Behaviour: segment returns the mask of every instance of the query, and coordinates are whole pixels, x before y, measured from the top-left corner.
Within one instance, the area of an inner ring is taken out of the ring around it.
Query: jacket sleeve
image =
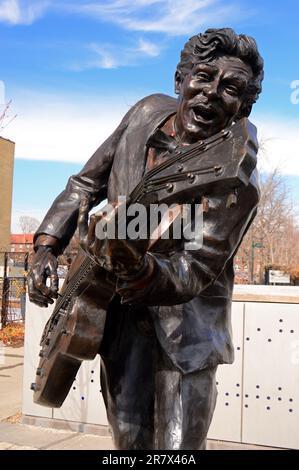
[[[59,245],[58,254],[62,252],[68,244],[76,229],[79,208],[81,199],[85,195],[89,195],[90,205],[90,209],[107,197],[107,190],[108,180],[116,148],[121,137],[127,126],[134,111],[134,107],[127,113],[118,127],[110,137],[99,147],[80,172],[76,175],[70,177],[64,191],[56,198],[34,236],[34,242],[38,243],[37,239],[42,235],[46,235],[50,239],[56,240]]]
[[[118,284],[118,292],[122,297],[122,302],[132,304],[144,304],[149,306],[160,305],[175,305],[187,302],[199,294],[216,280],[224,269],[227,262],[235,253],[255,215],[259,197],[259,193],[256,185],[250,184],[239,191],[237,205],[231,208],[226,207],[226,197],[211,197],[208,212],[204,213],[202,247],[193,251],[181,250],[169,255],[148,252],[147,259],[152,274],[146,287],[139,289],[133,283],[125,282]]]

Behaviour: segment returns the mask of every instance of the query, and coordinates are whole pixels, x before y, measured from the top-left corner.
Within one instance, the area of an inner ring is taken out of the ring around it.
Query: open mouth
[[[217,113],[212,107],[208,107],[201,105],[197,105],[192,108],[195,116],[196,120],[203,120],[207,122],[209,122],[213,120],[217,117]]]

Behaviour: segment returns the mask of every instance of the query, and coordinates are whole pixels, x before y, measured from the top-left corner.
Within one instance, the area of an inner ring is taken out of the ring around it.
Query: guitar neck
[[[200,195],[203,191],[224,192],[235,189],[241,184],[248,184],[250,176],[256,165],[256,158],[258,147],[255,127],[246,117],[233,125],[210,138],[192,145],[178,148],[163,162],[148,172],[132,192],[130,196],[130,203],[136,202],[145,204],[182,202],[194,194]]]
[[[197,142],[197,143],[186,146],[179,147],[172,153],[168,152],[165,154],[166,160],[155,166],[152,170],[148,171],[140,182],[131,193],[129,199],[131,203],[140,202],[140,199],[145,186],[150,184],[150,181],[160,173],[175,166],[178,162],[182,163],[187,161],[195,156],[198,157],[202,154],[215,146],[216,146],[231,136],[231,131],[228,129],[222,131],[206,140]]]
[[[60,312],[61,310],[65,310],[71,302],[73,296],[83,280],[87,277],[88,273],[92,270],[96,263],[82,251],[78,253],[73,263],[75,263],[81,256],[82,262],[71,277],[69,279],[70,272],[66,277],[64,285],[62,294],[59,294],[59,297],[55,305],[52,316],[54,316]],[[71,270],[74,269],[71,265]]]

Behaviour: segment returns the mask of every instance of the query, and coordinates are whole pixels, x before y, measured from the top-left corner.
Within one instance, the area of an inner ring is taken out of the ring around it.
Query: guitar
[[[45,327],[41,340],[40,362],[37,369],[35,382],[30,386],[34,393],[34,403],[51,407],[61,407],[70,389],[83,360],[93,360],[99,351],[104,331],[107,308],[115,293],[116,278],[90,257],[82,248],[78,253],[71,266],[57,300],[52,314]],[[241,185],[248,185],[250,177],[256,165],[256,157],[258,146],[255,127],[246,117],[211,138],[188,146],[178,147],[168,155],[167,159],[149,171],[131,193],[129,197],[129,204],[138,203],[148,206],[155,203],[182,204],[194,197],[217,194],[222,194],[232,206],[237,203],[235,190]],[[148,251],[155,244],[154,237],[150,236],[144,245],[144,252]],[[117,209],[107,222],[117,219]],[[100,218],[105,209],[101,210]]]

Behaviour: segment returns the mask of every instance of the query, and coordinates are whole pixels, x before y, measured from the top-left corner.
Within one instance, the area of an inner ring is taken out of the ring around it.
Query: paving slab
[[[0,450],[92,450],[114,450],[113,443],[111,437],[105,437],[92,434],[85,434],[76,432],[53,429],[22,424],[0,423]],[[274,448],[219,441],[208,440],[207,450],[276,450]]]
[[[0,442],[0,450],[6,450],[10,449],[13,445],[12,443],[4,442]]]
[[[0,425],[0,442],[4,450],[7,445],[20,447],[30,449],[53,450],[110,450],[114,449],[111,437],[104,437],[67,431],[57,430],[21,424],[14,424],[3,422]]]
[[[111,438],[85,434],[75,434],[74,438],[63,441],[58,442],[47,447],[48,450],[75,450],[73,449],[80,450],[114,450],[114,446]]]
[[[212,451],[219,450],[223,451],[240,450],[253,450],[257,451],[264,450],[262,451],[269,450],[283,450],[281,449],[269,447],[259,446],[251,444],[246,444],[230,442],[220,441],[208,440],[207,445],[207,450],[214,450]]]

